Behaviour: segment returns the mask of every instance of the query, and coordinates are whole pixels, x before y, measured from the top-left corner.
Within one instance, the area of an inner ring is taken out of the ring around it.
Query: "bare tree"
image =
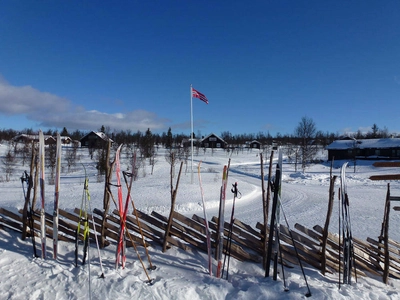
[[[138,173],[138,171],[141,166],[143,163],[142,159],[137,157],[137,150],[133,150],[132,154],[129,159],[130,159],[130,164],[132,167],[131,173],[132,173],[133,179],[135,182],[138,178],[139,171]]]
[[[26,161],[30,159],[31,155],[31,146],[32,142],[28,140],[27,140],[23,142],[22,147],[19,151],[21,154],[22,166],[25,166]]]
[[[354,138],[353,139],[353,140],[349,146],[352,150],[353,158],[353,165],[354,167],[353,172],[356,173],[357,157],[358,156],[360,151],[359,149],[360,143],[361,142]]]
[[[297,172],[297,168],[300,157],[300,147],[297,145],[290,143],[286,146],[286,154],[288,157],[289,164],[294,162],[295,166],[295,172]]]
[[[178,161],[178,154],[176,150],[177,149],[168,149],[165,155],[165,158],[167,162],[171,165],[171,172],[172,172],[174,172],[175,166]],[[173,178],[174,174],[172,173],[171,175]]]
[[[314,141],[316,133],[317,132],[315,123],[312,118],[304,116],[299,123],[295,130],[295,135],[298,140],[300,148],[300,154],[303,172],[304,172],[307,164],[311,162],[314,158],[317,152],[317,147]]]
[[[9,182],[14,171],[15,155],[13,152],[13,151],[9,144],[9,146],[8,149],[2,162],[3,162],[3,170],[5,174],[6,178],[4,179],[8,182]]]
[[[71,147],[66,148],[66,157],[65,157],[68,167],[68,174],[70,171],[72,166],[75,166],[78,156],[77,158],[77,151],[78,147],[77,144],[73,144],[73,146]]]
[[[188,165],[188,161],[191,153],[190,149],[191,151],[190,147],[189,147],[185,145],[182,149],[183,154],[183,158],[185,165],[185,174],[187,173]]]
[[[46,158],[47,166],[50,167],[50,175],[48,180],[50,185],[53,185],[55,182],[55,177],[56,157],[56,148],[57,148],[55,143],[51,143],[46,149],[45,154]]]
[[[157,162],[156,156],[156,152],[154,148],[153,148],[150,155],[149,159],[149,163],[151,167],[151,175],[153,175],[154,167]]]

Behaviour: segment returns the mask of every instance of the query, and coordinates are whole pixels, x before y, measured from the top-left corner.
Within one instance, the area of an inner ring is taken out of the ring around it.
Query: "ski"
[[[282,152],[280,148],[278,150],[278,165],[280,170],[279,175],[279,184],[277,188],[278,198],[276,209],[275,214],[276,212],[275,225],[275,238],[277,242],[275,243],[274,252],[274,266],[273,279],[277,281],[278,267],[278,261],[280,249],[280,221],[281,199],[281,195],[282,173]]]
[[[201,172],[201,160],[198,165],[198,174],[199,182],[201,193],[201,197],[204,215],[204,219],[206,234],[207,247],[208,259],[208,263],[209,275],[212,276],[212,259],[211,238],[211,234],[209,229],[207,216],[206,211],[204,196],[204,193],[202,185]]]
[[[225,208],[226,194],[226,190],[228,178],[228,174],[230,162],[230,160],[229,159],[228,166],[225,165],[223,170],[222,183],[220,191],[220,202],[219,211],[218,228],[218,232],[217,257],[216,255],[217,263],[217,267],[216,276],[217,278],[221,278],[222,272],[223,261],[224,235],[224,218]]]
[[[154,279],[150,278],[149,273],[148,273],[146,268],[144,265],[143,261],[137,248],[136,244],[131,235],[128,229],[126,232],[129,239],[136,253],[142,267],[145,273],[148,280],[145,282],[148,283],[150,285],[152,285],[154,283]],[[108,186],[108,190],[107,190],[112,200],[116,206],[116,207],[118,206],[116,201]],[[121,218],[122,223],[126,224],[125,223],[124,220]]]
[[[92,223],[95,239],[97,249],[99,258],[99,261],[101,272],[100,278],[105,278],[104,271],[102,263],[101,253],[100,252],[100,248],[97,235],[97,231],[95,221],[93,215],[93,213],[91,213],[91,217]],[[88,205],[89,211],[92,212],[90,201],[90,196],[88,184],[89,182],[89,178],[86,172],[86,167],[85,170],[85,187],[86,197]]]
[[[279,245],[278,241],[279,237],[279,230],[278,226],[279,218],[279,214],[278,210],[280,207],[280,199],[281,173],[281,152],[279,152],[279,156],[278,163],[276,167],[275,181],[272,185],[274,195],[273,199],[270,224],[269,230],[266,265],[265,277],[269,277],[271,259],[275,260],[274,261],[274,280],[276,280],[277,270],[277,264],[279,249]],[[274,248],[274,253],[272,252]]]
[[[33,215],[34,213],[31,201],[30,200],[30,189],[32,186],[32,179],[30,175],[28,175],[27,171],[24,171],[23,175],[21,177],[22,189],[23,187],[23,192],[27,207],[27,220],[30,231],[30,235],[32,239],[33,252],[34,258],[38,257],[37,255],[35,237],[34,220]],[[25,188],[24,183],[26,186],[26,191]]]
[[[46,258],[46,235],[45,212],[45,152],[44,137],[43,133],[40,129],[39,132],[39,162],[40,184],[40,190],[41,202],[40,219],[41,229],[40,233],[41,245],[41,258],[44,259]]]
[[[89,243],[89,227],[87,211],[88,211],[88,202],[87,195],[88,183],[88,179],[85,166],[83,165],[85,175],[84,176],[83,190],[82,194],[81,205],[80,209],[75,238],[75,266],[78,267],[79,245],[79,240],[81,232],[81,224],[83,221],[83,250],[82,265],[84,265],[86,261],[87,251]]]
[[[84,194],[84,202],[83,213],[84,229],[83,233],[84,245],[83,250],[82,265],[86,264],[86,259],[88,255],[89,239],[89,230],[88,209],[88,205],[87,192],[86,192],[88,188],[88,178],[86,174],[86,168],[85,170],[85,175],[83,192]],[[82,212],[82,207],[81,210]]]
[[[136,152],[134,152],[132,163],[132,171],[131,173],[127,172],[123,172],[125,184],[126,184],[128,192],[126,206],[125,212],[124,223],[126,223],[126,218],[128,201],[130,200],[136,219],[137,225],[138,226],[142,241],[142,244],[145,250],[146,254],[149,264],[148,270],[155,270],[156,266],[152,264],[152,263],[146,244],[144,235],[141,224],[139,220],[138,212],[137,212],[131,193],[132,186],[136,170]],[[130,181],[128,185],[128,182],[127,177],[130,177]]]
[[[120,233],[120,244],[122,241],[122,251],[121,255],[122,257],[121,262],[122,268],[125,268],[126,260],[126,254],[125,233],[126,229],[127,231],[126,224],[126,219],[129,206],[129,200],[131,200],[130,194],[132,186],[133,180],[133,176],[130,176],[130,181],[128,185],[125,205],[121,216],[121,213],[120,216],[122,218],[122,222],[120,224],[121,228]],[[127,173],[125,172],[122,174],[124,175],[124,179],[127,184],[127,178],[126,180]],[[121,188],[121,198],[122,196],[122,186]],[[121,182],[118,184],[121,185]]]
[[[55,184],[54,202],[53,221],[53,259],[57,259],[58,247],[58,218],[59,196],[60,181],[61,165],[61,139],[60,134],[57,134],[56,153],[56,163]]]
[[[121,175],[120,156],[120,152],[122,147],[122,143],[117,149],[115,157],[116,175],[117,182],[118,200],[118,207],[120,219],[120,229],[119,238],[117,246],[115,266],[116,270],[121,263],[124,268],[126,259],[125,250],[125,228],[124,211],[122,190],[121,181]]]
[[[342,260],[343,264],[343,284],[351,284],[351,274],[354,261],[353,260],[354,256],[353,249],[353,243],[352,238],[350,217],[349,206],[349,201],[347,192],[346,173],[346,169],[348,164],[347,162],[342,165],[341,170],[341,201],[342,235],[342,240],[343,256]]]

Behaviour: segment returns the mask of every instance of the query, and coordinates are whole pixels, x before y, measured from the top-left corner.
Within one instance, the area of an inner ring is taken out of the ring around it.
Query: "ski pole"
[[[303,277],[305,281],[307,288],[308,292],[304,295],[307,297],[311,297],[311,291],[309,287],[308,283],[304,270],[299,254],[296,246],[295,243],[291,229],[290,229],[288,221],[282,205],[281,206],[281,207],[284,217],[289,233],[295,251],[300,267],[302,271]]]
[[[147,283],[151,285],[153,284],[154,280],[150,278],[150,277],[144,265],[143,261],[140,256],[139,252],[135,243],[131,235],[130,234],[129,230],[126,230],[126,232],[133,246],[139,260],[145,273],[148,280]],[[108,189],[108,193],[109,193],[116,207],[118,208],[117,202],[116,202],[114,197],[110,190],[108,185],[107,184]],[[120,221],[121,219],[123,224],[126,228],[126,224],[122,217],[121,213],[119,212]]]
[[[222,277],[224,275],[225,261],[228,254],[227,270],[227,273],[226,278],[228,281],[228,273],[230,262],[231,251],[232,239],[233,231],[234,217],[235,201],[237,197],[240,200],[241,194],[237,188],[237,182],[235,182],[232,186],[231,192],[234,194],[231,216],[230,224],[228,236],[227,251],[225,252],[224,263],[223,262]],[[240,196],[239,198],[238,197],[238,193]]]
[[[278,239],[279,252],[280,256],[281,264],[282,274],[284,286],[284,290],[285,292],[289,291],[289,288],[287,287],[285,275],[284,271],[284,267],[282,254],[281,247],[280,239]]]
[[[212,259],[211,254],[211,234],[209,229],[209,225],[206,212],[206,208],[205,204],[203,187],[202,183],[201,174],[201,169],[200,167],[202,162],[200,161],[198,165],[198,176],[201,194],[202,203],[204,216],[204,223],[205,227],[206,239],[208,258],[208,263],[209,275],[212,276]]]
[[[102,261],[99,244],[98,240],[96,227],[93,215],[93,213],[91,213],[91,217],[93,226],[96,244],[97,249],[99,258],[99,261],[102,274],[98,277],[102,278],[105,278],[102,262]],[[90,195],[88,187],[88,178],[86,175],[87,180],[87,184],[85,188],[88,201],[89,211],[92,212],[90,200]],[[85,168],[85,172],[86,174],[86,170]],[[89,260],[90,262],[90,259]]]
[[[124,178],[124,180],[128,189],[128,196],[131,201],[131,203],[133,207],[134,215],[135,213],[137,223],[142,240],[143,247],[145,248],[146,255],[150,266],[149,267],[148,269],[151,270],[155,270],[156,268],[156,266],[152,265],[151,259],[147,248],[146,245],[143,232],[142,229],[141,223],[140,223],[137,211],[135,207],[134,202],[131,196],[131,189],[132,183],[133,173],[123,172]],[[131,177],[131,181],[129,186],[126,177]]]
[[[31,183],[31,179],[26,170],[21,177],[21,182],[23,190],[24,197],[26,202],[28,200],[29,210],[27,213],[27,216],[29,220],[30,234],[31,234],[34,257],[36,258],[37,257],[35,237],[34,226],[33,211],[31,201],[27,197],[25,189],[24,182],[28,185],[28,190]]]

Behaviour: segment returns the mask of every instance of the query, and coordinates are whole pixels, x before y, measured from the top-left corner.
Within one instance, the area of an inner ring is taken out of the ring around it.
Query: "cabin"
[[[98,132],[92,131],[90,132],[80,139],[81,146],[84,147],[92,148],[96,148],[100,146],[105,143],[108,143],[109,141],[113,142],[105,133],[101,132]]]
[[[359,139],[347,138],[342,140],[337,140],[328,145],[326,149],[328,152],[328,160],[357,159],[372,159],[376,160],[381,159],[400,159],[400,138],[391,138],[369,139]]]
[[[33,142],[38,143],[39,141],[39,136],[37,133],[36,135],[32,134],[19,134],[13,138],[13,141],[20,143],[29,143]],[[44,137],[45,145],[49,145],[56,144],[56,137],[55,137],[48,135],[44,135]],[[65,136],[61,136],[61,143],[64,145],[70,144],[73,140],[69,137]]]
[[[184,138],[179,145],[175,145],[175,147],[191,147],[192,140],[189,138]],[[201,139],[193,138],[193,146],[196,147],[201,144]]]
[[[258,140],[254,140],[248,143],[248,147],[252,149],[261,149],[261,142],[257,141]]]
[[[221,138],[220,137],[213,133],[212,133],[201,140],[201,147],[206,148],[219,148],[223,149],[227,147],[227,142],[226,142]]]

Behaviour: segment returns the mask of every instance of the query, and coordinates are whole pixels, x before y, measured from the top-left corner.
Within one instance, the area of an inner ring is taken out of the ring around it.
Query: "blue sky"
[[[17,1],[5,0],[0,2],[0,128],[66,129],[95,130],[104,125],[116,130],[166,132],[170,126],[173,133],[190,133],[190,85],[207,96],[209,104],[193,98],[194,133],[204,135],[228,131],[234,134],[249,133],[292,134],[303,116],[312,117],[318,130],[342,134],[347,132],[368,131],[375,122],[379,128],[400,133],[399,111],[400,103],[400,1],[394,1],[182,1]]]

